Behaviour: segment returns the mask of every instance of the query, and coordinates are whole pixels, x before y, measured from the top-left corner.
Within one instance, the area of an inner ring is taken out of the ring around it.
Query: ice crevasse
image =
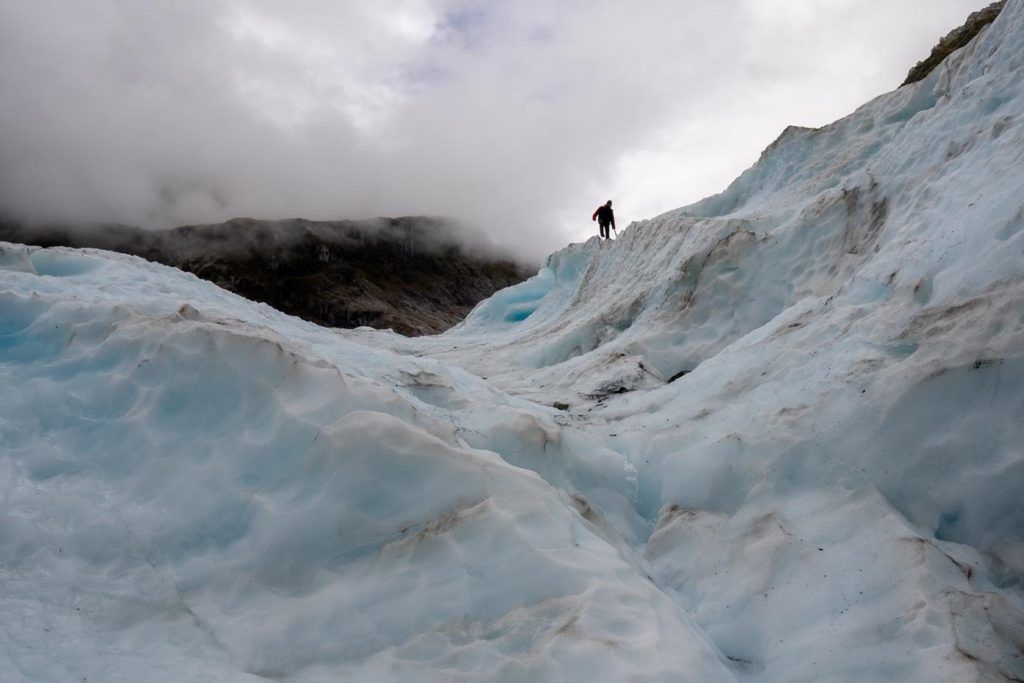
[[[481,303],[461,325],[440,337],[409,339],[381,331],[326,330],[248,301],[174,269],[107,252],[0,245],[0,667],[3,680],[397,680],[990,681],[1024,678],[1024,1],[1009,0],[996,22],[922,81],[888,93],[822,130],[789,129],[722,194],[631,226],[613,244],[592,240],[554,254],[536,276]]]

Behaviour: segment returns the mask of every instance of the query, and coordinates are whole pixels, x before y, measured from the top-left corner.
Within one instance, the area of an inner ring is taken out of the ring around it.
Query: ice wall
[[[610,363],[618,353],[632,356],[632,365],[619,363],[624,379],[642,363],[661,381],[691,369],[807,297],[871,297],[918,287],[916,305],[939,305],[1019,273],[1018,252],[1006,243],[1019,234],[1021,138],[1021,10],[1011,6],[990,28],[923,81],[877,98],[846,118],[818,130],[790,128],[767,149],[760,160],[720,195],[631,226],[614,245],[589,242],[553,255],[538,277],[482,303],[463,325],[460,333],[484,332],[488,350],[508,343],[507,369],[557,366],[543,382],[549,387],[565,376],[566,397],[587,392],[574,371],[582,355],[593,383],[608,378],[588,370]]]

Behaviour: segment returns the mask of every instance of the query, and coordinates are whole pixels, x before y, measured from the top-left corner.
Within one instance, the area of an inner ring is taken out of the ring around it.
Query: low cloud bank
[[[795,1],[770,12],[753,0],[721,2],[572,3],[430,0],[360,3],[211,0],[204,3],[42,0],[0,6],[0,87],[6,95],[0,111],[0,208],[13,219],[35,223],[120,223],[152,228],[219,222],[235,217],[332,219],[395,215],[439,215],[457,218],[532,260],[592,231],[588,215],[596,204],[614,196],[622,223],[692,201],[725,186],[788,123],[819,125],[850,109],[866,95],[891,87],[923,51],[980,3],[969,0],[910,0],[905,3]]]

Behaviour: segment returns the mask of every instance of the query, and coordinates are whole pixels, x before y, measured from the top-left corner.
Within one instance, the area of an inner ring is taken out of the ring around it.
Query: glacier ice
[[[693,680],[697,681],[1018,680],[1024,677],[1024,110],[1024,0],[1010,0],[995,23],[923,81],[875,99],[848,117],[819,130],[789,129],[723,194],[631,226],[613,244],[591,240],[554,254],[535,277],[483,301],[461,325],[439,337],[409,339],[380,330],[326,330],[241,298],[179,271],[110,252],[0,244],[0,558],[0,668],[4,680]]]

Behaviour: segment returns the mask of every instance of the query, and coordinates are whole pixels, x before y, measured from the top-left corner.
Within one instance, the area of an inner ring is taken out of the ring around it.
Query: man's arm
[[[610,211],[611,225],[613,229],[616,227],[614,213],[613,211]]]
[[[598,207],[597,211],[596,209],[592,216],[592,221],[595,221],[597,218],[597,216],[600,211],[600,207]]]

